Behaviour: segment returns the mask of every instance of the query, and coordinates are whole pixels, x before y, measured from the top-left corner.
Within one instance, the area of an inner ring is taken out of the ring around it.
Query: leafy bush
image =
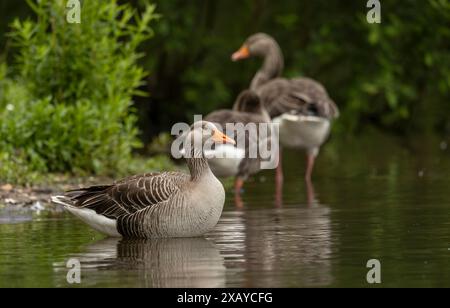
[[[65,1],[42,1],[28,2],[37,16],[36,20],[13,21],[10,36],[16,52],[15,62],[8,74],[5,64],[0,71],[0,180],[16,180],[15,170],[46,172],[91,172],[104,174],[124,170],[130,159],[132,149],[139,145],[132,106],[132,95],[141,94],[137,90],[146,74],[136,63],[142,55],[138,50],[138,46],[153,35],[149,23],[157,17],[153,5],[147,4],[143,15],[138,15],[129,5],[120,5],[113,1],[83,1],[81,9],[81,24],[71,24],[66,21]]]

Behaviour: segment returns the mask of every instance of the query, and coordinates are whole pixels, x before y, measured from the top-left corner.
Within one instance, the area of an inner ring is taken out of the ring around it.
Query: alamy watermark
[[[380,24],[381,22],[381,4],[379,0],[369,0],[367,3],[367,8],[369,8],[370,9],[367,14],[366,19],[369,24]]]
[[[216,143],[210,138],[203,143],[202,140],[194,135],[194,140],[186,138],[191,128],[190,124],[184,123],[176,123],[171,130],[171,134],[176,137],[171,147],[171,154],[175,159],[186,158],[192,158],[192,152],[190,149],[195,148],[201,150],[204,156],[209,159],[235,159],[240,158],[259,159],[261,169],[274,169],[278,166],[279,158],[279,133],[278,124],[270,123],[250,123],[246,124],[240,123],[227,123],[224,128],[215,123],[217,129],[236,141],[235,147],[238,151],[218,151]],[[194,126],[202,121],[202,115],[194,115]]]
[[[370,269],[367,274],[366,277],[367,283],[372,284],[381,284],[381,262],[376,259],[372,259],[367,262],[366,267]]]
[[[66,278],[67,283],[72,284],[80,284],[81,282],[81,264],[79,260],[75,258],[74,258],[67,260],[66,267],[69,269],[67,273]]]
[[[66,4],[67,13],[66,14],[66,21],[71,24],[77,23],[77,24],[81,23],[81,5],[79,0],[68,0]]]

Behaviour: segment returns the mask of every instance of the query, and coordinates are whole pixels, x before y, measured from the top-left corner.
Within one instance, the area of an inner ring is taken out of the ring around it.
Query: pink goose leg
[[[316,158],[319,152],[319,150],[317,149],[313,149],[311,150],[307,150],[306,159],[306,165],[305,180],[311,182],[313,170],[314,168]]]

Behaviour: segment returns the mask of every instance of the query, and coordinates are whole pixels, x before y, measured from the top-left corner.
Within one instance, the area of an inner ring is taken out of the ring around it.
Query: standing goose
[[[260,97],[274,122],[280,124],[280,144],[285,147],[305,149],[307,154],[307,169],[305,175],[306,180],[310,181],[315,161],[321,146],[329,136],[331,125],[331,121],[339,116],[339,112],[337,106],[329,96],[324,86],[314,80],[307,78],[284,79],[280,77],[284,67],[284,62],[282,52],[277,42],[270,35],[259,33],[249,37],[240,49],[232,55],[232,60],[237,61],[251,57],[264,57],[264,64],[254,77],[251,83],[250,89],[255,91]],[[282,178],[282,167],[280,162],[277,171],[277,178]]]
[[[260,147],[270,147],[271,141],[271,137],[260,133],[257,125],[261,123],[271,123],[270,117],[256,93],[250,90],[244,90],[238,97],[234,105],[232,110],[218,110],[206,116],[205,120],[211,122],[218,124],[225,131],[227,124],[243,124],[243,126],[250,124],[255,124],[255,134],[232,132],[238,147],[227,144],[217,145],[210,153],[206,153],[207,157],[212,157],[208,160],[214,175],[221,177],[235,177],[235,195],[240,194],[245,180],[250,176],[261,170],[261,158],[258,154],[256,157],[250,157],[250,152]],[[231,132],[226,132],[231,136]]]
[[[215,125],[209,122],[203,121],[194,124],[187,136],[187,151],[190,155],[185,157],[191,175],[176,172],[154,173],[130,177],[106,186],[97,186],[71,191],[62,196],[51,197],[53,202],[64,206],[67,210],[98,231],[112,237],[141,238],[192,237],[200,236],[209,231],[216,225],[221,215],[225,199],[224,187],[211,171],[203,153],[203,145],[208,141],[234,143],[234,141],[219,131]],[[202,145],[200,149],[196,144]]]

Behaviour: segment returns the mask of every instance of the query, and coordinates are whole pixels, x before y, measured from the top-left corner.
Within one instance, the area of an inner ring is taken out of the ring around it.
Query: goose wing
[[[207,121],[218,124],[222,127],[218,127],[224,129],[227,123],[243,123],[244,125],[250,123],[262,123],[266,122],[263,116],[246,112],[242,112],[238,111],[223,109],[225,110],[218,110],[213,112],[209,114],[205,117],[205,121]]]
[[[173,194],[181,190],[182,185],[189,180],[189,175],[181,173],[150,173],[131,177],[118,181],[111,185],[105,186],[95,186],[67,192],[66,196],[70,199],[73,206],[79,208],[94,209],[96,213],[112,219],[116,219],[123,215],[132,214],[160,203],[166,202]]]
[[[276,117],[284,113],[294,112],[306,115],[313,115],[323,117],[330,119],[339,117],[339,112],[335,103],[328,95],[327,91],[321,84],[314,80],[307,78],[298,78],[290,80],[279,78],[270,82],[258,89],[258,93],[263,101],[272,118]]]

